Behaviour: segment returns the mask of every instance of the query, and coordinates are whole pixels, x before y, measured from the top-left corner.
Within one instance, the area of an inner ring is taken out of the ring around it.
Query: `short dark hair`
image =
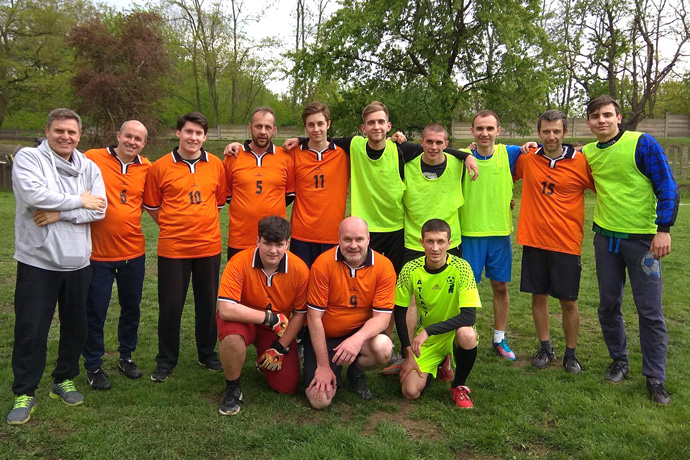
[[[476,119],[476,118],[483,117],[493,116],[496,120],[497,124],[497,126],[500,126],[500,121],[498,116],[494,111],[487,109],[479,111],[475,114],[472,120],[472,127],[474,127],[474,123]]]
[[[263,238],[266,242],[273,243],[279,243],[290,239],[291,227],[289,222],[284,218],[275,215],[271,215],[260,220],[258,224],[258,235],[260,239]]]
[[[428,125],[424,128],[421,138],[425,138],[426,133],[429,132],[443,133],[445,135],[446,139],[448,138],[448,134],[446,128],[442,125],[438,123],[433,123]]]
[[[593,99],[588,103],[587,108],[586,114],[588,119],[590,115],[598,111],[602,107],[609,104],[613,104],[616,114],[617,115],[621,114],[621,106],[619,102],[615,99],[609,95],[602,95],[598,97]]]
[[[322,113],[327,121],[331,120],[330,119],[330,112],[328,106],[318,101],[313,101],[313,102],[304,107],[302,114],[303,123],[306,123],[306,119],[310,116],[315,114]]]
[[[561,120],[563,125],[563,130],[566,131],[567,129],[567,118],[565,114],[560,111],[556,110],[548,110],[541,114],[538,120],[537,125],[537,131],[540,132],[541,125],[542,121],[554,121]]]
[[[51,126],[52,122],[56,120],[73,119],[77,121],[78,127],[81,132],[82,128],[82,121],[79,115],[75,112],[69,109],[65,108],[58,108],[51,111],[48,115],[46,123],[46,127],[48,128]]]
[[[186,122],[190,122],[198,124],[202,126],[205,134],[207,134],[208,130],[208,122],[206,118],[202,113],[198,112],[189,112],[182,115],[178,118],[176,128],[177,130],[181,130],[186,123]]]
[[[424,238],[425,233],[430,232],[446,232],[450,242],[451,236],[451,229],[449,224],[443,220],[434,218],[427,221],[423,224],[421,231],[422,239]]]
[[[270,113],[274,119],[274,125],[275,127],[276,119],[276,114],[274,109],[270,107],[266,106],[260,106],[262,107],[258,107],[253,110],[250,116],[250,124],[253,123],[254,116],[258,113]]]

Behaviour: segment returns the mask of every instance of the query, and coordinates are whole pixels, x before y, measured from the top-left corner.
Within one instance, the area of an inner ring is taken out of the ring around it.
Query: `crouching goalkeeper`
[[[225,394],[219,409],[220,415],[236,415],[240,410],[240,405],[243,397],[240,384],[240,376],[246,357],[247,348],[251,343],[257,348],[257,365],[263,372],[269,386],[280,393],[295,394],[300,376],[299,362],[295,337],[304,324],[306,317],[306,298],[310,272],[302,260],[287,250],[290,234],[290,223],[281,217],[270,216],[259,221],[258,228],[257,247],[246,249],[234,255],[225,268],[220,285],[217,316],[220,356],[226,380]]]

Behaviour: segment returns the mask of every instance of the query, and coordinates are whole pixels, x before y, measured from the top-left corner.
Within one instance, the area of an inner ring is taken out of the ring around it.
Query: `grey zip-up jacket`
[[[36,148],[23,148],[16,154],[12,169],[13,188],[16,200],[15,237],[15,252],[14,257],[17,261],[42,269],[58,271],[72,271],[89,266],[91,250],[91,238],[89,222],[104,219],[105,211],[88,210],[82,207],[81,194],[88,191],[93,195],[106,197],[104,183],[99,168],[75,148],[70,161],[65,160],[51,150],[46,140]],[[36,210],[60,211],[60,216],[57,222],[41,227],[34,222],[33,215]]]

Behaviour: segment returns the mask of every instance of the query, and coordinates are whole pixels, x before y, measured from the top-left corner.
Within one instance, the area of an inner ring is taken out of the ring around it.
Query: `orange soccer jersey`
[[[289,151],[293,155],[295,166],[295,189],[296,195],[291,217],[292,231],[292,236],[302,241],[325,244],[338,244],[338,227],[340,222],[345,216],[350,168],[349,157],[342,148],[336,146],[332,141],[324,151],[319,152],[309,149],[308,140]]]
[[[232,156],[224,160],[227,176],[227,195],[231,197],[228,210],[230,219],[229,228],[228,246],[237,249],[255,247],[258,230],[258,221],[272,214],[286,218],[286,203],[285,196],[294,192],[294,163],[292,157],[281,148],[271,144],[266,152],[259,156],[252,152],[247,141],[237,157]]]
[[[322,319],[326,338],[341,337],[356,331],[373,315],[373,311],[391,313],[394,307],[396,274],[391,262],[381,254],[370,249],[367,259],[362,267],[354,269],[346,265],[338,246],[329,250],[318,257],[312,266],[307,301],[309,308],[324,312]]]
[[[584,191],[588,188],[594,191],[594,183],[585,156],[568,145],[564,145],[564,152],[562,156],[555,159],[548,158],[542,154],[541,150],[533,149],[527,154],[520,155],[517,160],[514,172],[514,180],[523,180],[517,236],[517,244],[553,251],[576,255],[580,255],[584,230]]]
[[[288,250],[280,263],[278,270],[272,276],[267,276],[262,269],[262,264],[258,249],[254,247],[242,251],[237,254],[227,263],[221,279],[219,294],[219,300],[238,303],[261,311],[270,310],[275,313],[282,313],[289,317],[292,312],[306,313],[306,299],[309,280],[309,270],[304,262]]]
[[[159,222],[158,255],[162,257],[184,259],[214,256],[221,252],[221,238],[219,220],[219,210],[226,203],[225,170],[220,159],[203,150],[198,160],[190,161],[182,159],[176,149],[154,162],[147,177],[144,196],[144,205],[147,209],[159,210],[158,218]]]
[[[91,260],[107,262],[127,260],[142,256],[145,252],[145,240],[141,225],[141,219],[144,188],[147,174],[151,165],[149,160],[140,156],[135,157],[132,163],[125,164],[115,155],[114,146],[106,148],[89,150],[84,154],[97,165],[101,171],[105,185],[108,206],[104,220],[91,222],[92,248]]]

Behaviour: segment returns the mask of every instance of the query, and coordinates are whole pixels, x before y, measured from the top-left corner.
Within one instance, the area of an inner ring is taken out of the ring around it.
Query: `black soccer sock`
[[[573,357],[577,356],[576,355],[576,348],[570,348],[566,347],[565,349],[565,353],[564,358]]]
[[[473,349],[467,350],[462,348],[454,344],[454,355],[456,367],[455,376],[452,385],[453,388],[464,385],[474,365],[477,355],[477,349],[476,345]]]
[[[364,374],[364,371],[360,369],[358,365],[357,364],[359,357],[348,366],[347,374],[350,375],[355,376],[359,375]]]
[[[554,351],[553,350],[553,349],[550,339],[549,340],[541,341],[540,340],[541,348],[550,352]]]
[[[240,378],[242,377],[238,377],[238,378],[234,380],[230,380],[226,379],[226,387],[231,389],[235,389],[239,387],[240,387]]]

